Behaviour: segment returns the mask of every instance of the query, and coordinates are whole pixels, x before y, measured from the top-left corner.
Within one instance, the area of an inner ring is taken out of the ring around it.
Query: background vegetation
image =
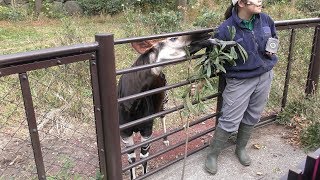
[[[93,42],[95,34],[103,32],[113,33],[116,39],[136,36],[140,36],[210,27],[215,27],[223,21],[223,15],[226,8],[230,4],[229,0],[189,0],[187,6],[179,6],[181,2],[172,0],[167,1],[159,0],[78,0],[83,8],[86,15],[69,17],[60,9],[54,9],[51,1],[43,1],[41,13],[35,18],[32,4],[35,1],[30,1],[29,9],[14,7],[0,6],[0,55],[80,43]],[[29,74],[33,95],[35,99],[36,113],[43,121],[48,117],[69,127],[65,124],[88,123],[93,123],[92,98],[90,79],[89,61],[77,63],[34,71]],[[292,128],[293,133],[291,141],[309,149],[320,147],[319,93],[313,97],[305,98],[304,89],[310,58],[314,29],[299,29],[297,33],[292,74],[290,83],[287,107],[279,115],[278,122]],[[17,76],[12,75],[0,78],[0,121],[1,127],[11,127],[20,122],[24,114]],[[315,17],[319,17],[320,2],[309,0],[266,0],[263,11],[267,13],[275,20],[284,20]],[[279,54],[280,60],[275,69],[275,75],[271,94],[265,113],[280,112],[282,94],[289,47],[290,31],[279,31],[281,45]],[[193,70],[184,67],[193,67],[192,61],[172,66],[165,68],[169,84],[187,79]],[[121,69],[129,67],[138,55],[129,45],[117,45],[116,50],[116,69]],[[169,106],[173,106],[181,101],[181,94],[185,89],[179,88],[169,92],[170,99]],[[205,110],[209,113],[215,110],[213,100],[206,104]],[[175,124],[183,124],[184,122],[175,122],[179,114],[174,114],[168,118]]]

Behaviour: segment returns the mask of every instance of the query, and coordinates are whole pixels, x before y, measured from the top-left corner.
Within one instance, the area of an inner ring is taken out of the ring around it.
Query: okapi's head
[[[203,48],[201,45],[202,41],[207,39],[211,36],[208,34],[194,34],[190,35],[187,35],[172,37],[160,40],[147,40],[145,41],[132,43],[133,48],[138,52],[149,57],[149,63],[161,62],[174,59],[186,57],[188,53],[191,55]],[[163,67],[159,66],[157,67],[151,68],[151,72],[155,75],[159,75],[163,68]]]

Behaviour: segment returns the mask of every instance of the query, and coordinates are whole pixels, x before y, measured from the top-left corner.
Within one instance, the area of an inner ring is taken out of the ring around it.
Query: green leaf
[[[188,110],[190,112],[195,112],[194,108],[191,102],[190,96],[188,94],[186,97],[186,101],[184,102],[186,102],[185,106]]]
[[[226,71],[224,67],[220,64],[216,64],[218,70],[222,71],[222,72],[226,73]]]
[[[224,51],[222,54],[230,59],[233,59],[232,55],[228,53],[224,53]]]
[[[230,40],[234,40],[235,36],[236,30],[234,26],[230,27],[231,26],[227,26],[228,28],[229,33],[231,38]]]
[[[233,58],[234,59],[238,59],[238,55],[235,49],[235,47],[231,47],[230,51],[231,55]]]
[[[211,65],[210,63],[207,67],[207,73],[206,74],[208,78],[211,76]]]
[[[214,48],[215,53],[218,54],[219,54],[219,51],[216,45]]]
[[[210,90],[213,90],[214,89],[210,81],[206,78],[205,78],[207,86],[208,86]]]
[[[244,48],[239,44],[237,44],[237,46],[241,55],[243,60],[244,60],[244,62],[248,59],[248,55]]]

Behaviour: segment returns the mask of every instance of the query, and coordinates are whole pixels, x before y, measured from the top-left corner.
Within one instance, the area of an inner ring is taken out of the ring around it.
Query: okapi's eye
[[[173,42],[177,40],[179,38],[175,37],[171,37],[169,40]]]

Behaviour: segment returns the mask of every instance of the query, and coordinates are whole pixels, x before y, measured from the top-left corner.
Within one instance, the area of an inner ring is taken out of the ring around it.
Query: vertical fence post
[[[118,108],[116,88],[116,70],[115,66],[114,43],[114,39],[112,34],[97,34],[95,38],[99,45],[97,53],[97,62],[98,78],[100,98],[101,107],[95,107],[100,109],[102,118],[103,125],[104,141],[104,149],[107,165],[107,173],[103,178],[110,180],[122,180],[122,175],[121,156],[119,124],[118,115]]]
[[[43,159],[38,131],[37,126],[35,114],[33,102],[28,78],[27,73],[20,73],[19,76],[24,103],[26,116],[27,119],[30,136],[34,156],[35,160],[38,177],[39,180],[43,180],[46,179],[45,169]]]
[[[289,49],[288,62],[287,66],[285,82],[283,94],[281,109],[282,109],[286,106],[287,100],[288,90],[290,78],[291,68],[293,59],[295,40],[296,34],[295,29],[292,29],[291,31],[290,44]]]
[[[316,93],[317,88],[319,80],[320,70],[320,25],[318,25],[315,29],[313,44],[312,49],[312,53],[309,68],[306,86],[306,90],[305,91],[306,95],[310,95]]]
[[[101,107],[100,98],[99,88],[97,71],[96,60],[96,53],[93,53],[90,62],[90,67],[91,81],[93,97],[94,111],[95,122],[96,130],[97,145],[98,151],[99,161],[100,173],[104,175],[106,175],[107,174],[106,169],[106,160],[104,150],[104,143],[103,139],[104,139],[103,129],[103,125],[100,108]]]
[[[220,113],[216,116],[216,126],[218,123],[218,119],[221,115],[221,111],[223,102],[223,99],[222,94],[225,88],[226,84],[225,78],[221,75],[219,75],[218,90],[218,91],[220,94],[217,98],[217,102],[216,113]]]

